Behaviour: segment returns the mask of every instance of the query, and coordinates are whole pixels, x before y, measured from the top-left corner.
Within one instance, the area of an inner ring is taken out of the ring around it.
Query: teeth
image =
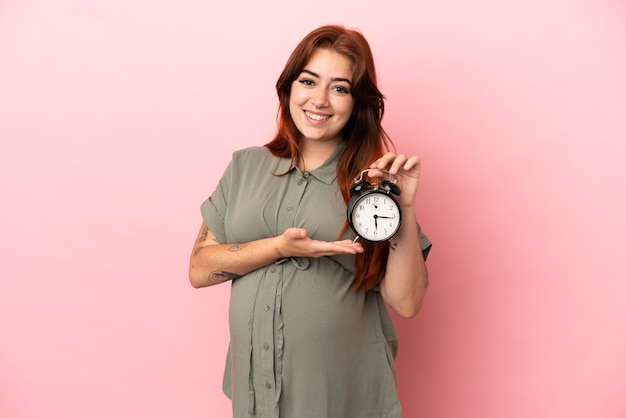
[[[306,111],[307,116],[312,119],[318,121],[324,120],[329,118],[329,116],[317,115],[307,112]]]

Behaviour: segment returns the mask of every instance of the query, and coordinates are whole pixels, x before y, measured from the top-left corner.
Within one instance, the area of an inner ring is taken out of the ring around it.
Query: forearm
[[[401,317],[411,318],[419,312],[428,283],[428,275],[421,249],[417,226],[413,209],[404,211],[402,226],[392,241],[385,275],[380,284],[380,289],[384,299]]]
[[[220,244],[208,230],[202,230],[191,254],[189,271],[190,283],[197,288],[210,286],[238,278],[252,271],[270,264],[278,259],[282,258],[277,241],[278,237],[264,239],[247,243],[233,244]]]
[[[329,242],[311,239],[304,228],[288,228],[282,235],[239,244],[221,244],[203,223],[192,251],[189,270],[189,275],[192,286],[197,287],[205,287],[236,279],[252,271],[270,264],[282,258],[299,257],[309,257],[316,258],[341,254],[355,254],[363,252],[362,244],[347,240]]]

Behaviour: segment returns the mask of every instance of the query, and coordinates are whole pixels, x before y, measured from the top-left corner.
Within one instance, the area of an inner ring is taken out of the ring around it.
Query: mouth
[[[305,110],[304,112],[308,119],[312,120],[313,121],[320,122],[328,119],[332,116],[328,115],[325,115],[317,114]]]

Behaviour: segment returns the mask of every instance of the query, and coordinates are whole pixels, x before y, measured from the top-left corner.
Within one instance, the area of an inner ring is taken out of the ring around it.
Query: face
[[[345,57],[331,50],[316,48],[312,55],[299,76],[292,84],[289,105],[291,116],[296,126],[302,135],[304,141],[325,141],[338,143],[342,140],[341,133],[352,113],[354,105],[354,99],[351,94],[352,82],[351,62]]]

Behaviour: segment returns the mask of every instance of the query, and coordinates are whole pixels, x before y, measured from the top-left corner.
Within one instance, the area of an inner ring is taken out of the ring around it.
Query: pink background
[[[406,417],[469,418],[623,418],[626,414],[626,244],[626,171],[622,160],[626,149],[626,4],[622,1],[486,0],[294,2],[290,0],[230,2],[139,0],[0,0],[0,416],[6,418],[227,417],[231,408],[220,387],[227,343],[228,285],[196,291],[188,284],[187,261],[200,221],[199,204],[212,191],[233,150],[266,142],[274,132],[277,105],[273,85],[289,53],[301,37],[322,23],[339,23],[361,29],[370,41],[377,60],[381,87],[388,99],[385,125],[401,151],[423,157],[423,180],[419,194],[419,219],[435,244],[430,260],[431,286],[421,313],[414,320],[396,320],[400,333],[399,384]]]

